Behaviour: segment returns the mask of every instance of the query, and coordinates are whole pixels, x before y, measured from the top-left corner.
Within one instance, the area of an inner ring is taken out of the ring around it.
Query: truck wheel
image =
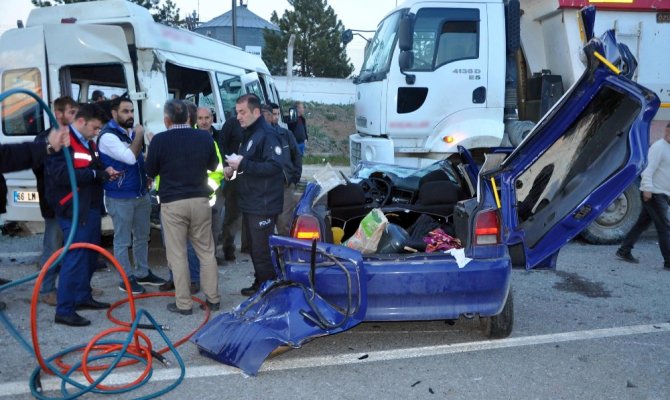
[[[642,207],[639,190],[636,185],[631,185],[592,223],[581,233],[581,237],[590,244],[613,244],[620,243],[624,237],[632,228],[640,214]]]
[[[510,335],[513,329],[514,314],[513,299],[513,293],[511,287],[505,304],[500,314],[489,317],[480,317],[480,325],[485,336],[496,339],[504,338]]]

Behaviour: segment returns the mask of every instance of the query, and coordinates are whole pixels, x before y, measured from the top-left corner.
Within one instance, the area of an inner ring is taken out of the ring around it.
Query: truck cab
[[[551,108],[584,71],[582,51],[584,33],[579,21],[579,9],[592,3],[598,8],[598,18],[593,29],[596,37],[612,30],[619,42],[627,45],[638,62],[630,77],[655,91],[661,98],[662,106],[652,126],[652,139],[659,139],[670,116],[670,92],[667,72],[668,56],[657,51],[663,46],[662,40],[670,34],[670,7],[664,2],[645,0],[616,1],[558,0],[409,0],[390,12],[380,23],[366,50],[363,66],[356,78],[355,131],[350,137],[350,161],[352,170],[359,161],[371,161],[415,167],[422,167],[457,151],[458,145],[474,150],[501,145],[516,145]]]
[[[486,1],[467,0],[456,2],[409,1],[393,11],[381,22],[367,50],[363,66],[355,81],[356,87],[355,120],[357,132],[350,137],[352,167],[361,160],[419,167],[430,164],[445,154],[456,153],[458,144],[468,148],[499,146],[503,133],[504,84],[505,80],[505,10],[502,1]],[[399,38],[408,35],[407,28],[413,39],[408,49],[401,50]],[[404,69],[399,65],[403,57],[411,55]],[[413,22],[401,31],[402,21],[410,18]]]

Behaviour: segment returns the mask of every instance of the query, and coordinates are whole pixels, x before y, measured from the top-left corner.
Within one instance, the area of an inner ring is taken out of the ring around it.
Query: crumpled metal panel
[[[344,252],[338,252],[346,258],[337,264],[320,265],[315,268],[339,268],[357,290],[348,310],[330,303],[317,294],[311,286],[283,279],[265,282],[257,293],[242,303],[231,312],[222,314],[213,319],[190,340],[198,346],[201,353],[220,362],[242,369],[247,374],[256,375],[262,364],[273,350],[281,346],[299,347],[304,343],[316,337],[338,333],[358,325],[365,315],[365,290],[360,278],[362,261],[360,253],[343,248]],[[311,248],[311,243],[287,238],[273,237],[270,244],[274,247],[289,247],[305,250]],[[332,249],[332,245],[318,244],[317,252],[322,253]]]

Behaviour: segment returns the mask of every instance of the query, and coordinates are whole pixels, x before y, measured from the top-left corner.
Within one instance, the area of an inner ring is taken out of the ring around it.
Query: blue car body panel
[[[307,279],[306,284],[285,279],[265,282],[258,292],[237,307],[231,312],[218,315],[192,337],[191,341],[197,345],[201,353],[222,363],[236,367],[251,375],[255,375],[264,361],[275,348],[282,346],[299,347],[305,342],[320,336],[338,333],[356,326],[363,320],[366,309],[366,281],[361,279],[362,259],[359,253],[341,246],[335,246],[321,243],[316,246],[316,251],[322,254],[329,254],[329,260],[336,260],[340,264],[332,263],[315,266],[319,271],[327,271],[333,279],[344,282],[341,294],[346,293],[350,297],[339,295],[342,304],[334,304],[314,290]],[[276,248],[291,247],[306,250],[311,249],[311,242],[279,237],[273,237],[270,244]]]
[[[624,78],[613,75],[611,71],[601,66],[581,78],[556,108],[546,115],[524,141],[507,157],[498,170],[489,172],[485,178],[492,176],[500,180],[503,223],[508,230],[505,242],[510,245],[521,244],[524,248],[527,268],[533,268],[556,253],[563,245],[576,236],[604,211],[639,175],[646,164],[646,154],[649,144],[649,126],[660,104],[656,94]]]
[[[452,319],[464,314],[478,314],[485,317],[501,313],[511,290],[511,248],[520,249],[526,268],[553,264],[561,247],[593,221],[635,178],[645,166],[650,122],[661,103],[654,93],[615,73],[594,58],[594,53],[607,54],[600,39],[592,39],[585,48],[588,64],[586,72],[519,145],[499,165],[478,170],[465,149],[460,149],[463,159],[473,163],[465,169],[471,178],[478,173],[476,212],[495,210],[501,220],[502,230],[499,245],[469,245],[463,251],[472,261],[459,268],[453,256],[446,254],[363,255],[342,246],[273,236],[270,241],[278,279],[264,284],[261,291],[229,313],[219,315],[192,339],[203,353],[221,362],[241,368],[249,374],[255,374],[273,349],[281,345],[296,347],[316,337],[341,332],[365,321]],[[325,216],[314,208],[321,187],[310,183],[296,209],[295,215]],[[324,224],[321,238],[327,237]]]

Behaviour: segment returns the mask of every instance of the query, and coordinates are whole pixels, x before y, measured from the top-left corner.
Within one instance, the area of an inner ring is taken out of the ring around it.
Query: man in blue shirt
[[[166,281],[153,274],[148,265],[148,247],[150,232],[151,203],[144,163],[143,147],[144,143],[144,128],[139,124],[134,127],[134,106],[129,98],[116,98],[111,103],[112,118],[102,129],[97,140],[101,159],[105,167],[110,166],[122,173],[117,180],[107,182],[104,186],[106,208],[112,219],[114,230],[114,256],[123,267],[130,282],[130,288],[133,294],[140,294],[145,292],[143,285],[161,286]],[[135,271],[132,270],[128,248],[132,245]],[[118,285],[121,291],[127,291],[123,281]]]

